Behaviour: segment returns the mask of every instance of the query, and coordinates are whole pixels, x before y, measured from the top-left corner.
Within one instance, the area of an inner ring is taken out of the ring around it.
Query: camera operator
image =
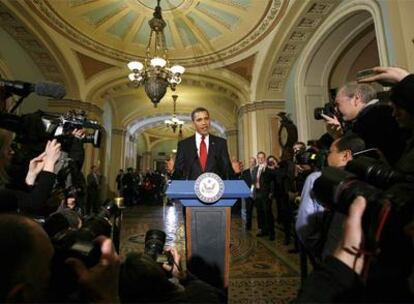
[[[175,248],[170,248],[166,250],[173,256],[173,261],[171,264],[167,263],[159,264],[149,255],[145,253],[129,253],[125,261],[121,266],[120,285],[120,297],[122,303],[168,303],[172,302],[185,303],[224,303],[224,294],[216,288],[200,280],[189,272],[182,269],[180,256]],[[168,279],[169,275],[173,280]]]
[[[46,211],[46,202],[49,197],[56,179],[55,169],[55,165],[60,155],[60,144],[55,140],[49,141],[46,145],[44,152],[30,161],[28,171],[25,180],[26,184],[24,188],[20,190],[7,188],[9,181],[7,170],[10,164],[14,152],[11,146],[13,137],[13,133],[0,128],[0,178],[1,182],[0,189],[0,197],[1,203],[0,208],[0,212],[14,212],[19,211],[23,213],[29,213],[35,215],[42,215]]]
[[[24,179],[30,159],[39,154],[48,140],[56,139],[61,144],[61,156],[56,166],[57,178],[55,189],[64,189],[73,185],[83,190],[79,196],[79,203],[84,209],[84,200],[86,189],[86,184],[85,179],[81,171],[84,159],[83,143],[93,143],[94,146],[99,146],[100,141],[100,126],[94,121],[88,120],[83,112],[75,111],[70,111],[64,114],[58,113],[48,113],[40,111],[19,116],[8,113],[2,113],[0,119],[0,126],[16,133],[15,144],[16,142],[16,152],[13,158],[11,174],[11,187],[18,189],[24,186]],[[94,134],[86,134],[84,128],[90,128],[95,130]]]
[[[312,190],[315,180],[321,176],[321,172],[317,171],[309,175],[306,180],[302,191],[301,198],[296,224],[296,229],[297,235],[314,265],[318,265],[322,258],[322,254],[328,235],[328,229],[330,225],[332,214],[326,212],[324,207],[312,196]],[[340,168],[344,168],[347,163],[352,160],[355,153],[362,151],[365,147],[363,140],[354,134],[349,134],[336,139],[331,145],[327,159],[328,166]],[[335,227],[341,224],[335,223]]]
[[[0,250],[0,261],[2,271],[0,277],[0,302],[4,303],[39,302],[45,302],[48,298],[48,294],[50,271],[50,266],[54,252],[53,246],[44,230],[35,222],[23,216],[1,214],[0,219],[0,244],[8,250]],[[73,268],[78,276],[80,286],[88,296],[88,301],[96,303],[119,303],[118,290],[119,266],[119,259],[113,247],[111,240],[101,236],[97,240],[101,250],[101,257],[98,264],[88,269],[81,261],[73,258],[67,259],[67,264]]]
[[[322,117],[326,120],[328,131],[333,138],[337,138],[342,134],[349,132],[353,132],[359,136],[365,141],[367,148],[378,148],[384,155],[387,161],[392,165],[400,158],[405,145],[405,136],[398,127],[397,123],[392,116],[392,109],[389,105],[377,102],[375,89],[368,84],[360,84],[352,82],[341,87],[336,96],[335,101],[336,107],[343,121],[349,124],[349,130],[343,130],[338,116],[328,116],[322,113]]]

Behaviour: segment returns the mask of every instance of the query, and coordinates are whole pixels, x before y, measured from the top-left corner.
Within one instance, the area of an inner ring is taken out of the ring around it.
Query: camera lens
[[[144,252],[150,256],[155,260],[156,260],[157,256],[161,254],[162,254],[166,238],[166,236],[165,232],[155,229],[154,229],[147,231],[147,232],[145,236],[145,247]]]
[[[324,108],[318,107],[319,108],[315,108],[314,111],[314,119],[317,120],[322,120],[323,118],[322,116]]]

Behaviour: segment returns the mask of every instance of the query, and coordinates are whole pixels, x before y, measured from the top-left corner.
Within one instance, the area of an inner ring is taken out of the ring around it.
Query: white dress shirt
[[[200,155],[200,147],[202,135],[197,132],[195,134],[196,143],[197,153],[199,157]],[[206,146],[207,150],[207,154],[208,154],[209,148],[209,135],[207,134],[204,139]]]

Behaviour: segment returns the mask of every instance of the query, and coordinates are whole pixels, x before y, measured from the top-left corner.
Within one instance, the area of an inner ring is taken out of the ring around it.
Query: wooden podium
[[[227,290],[228,286],[229,273],[230,251],[231,208],[238,198],[250,197],[250,190],[243,180],[228,180],[224,181],[224,191],[220,199],[213,203],[204,203],[198,197],[195,191],[195,181],[191,181],[173,180],[169,186],[166,193],[169,198],[181,200],[182,205],[186,207],[185,212],[186,250],[187,263],[188,269],[200,278],[217,287],[221,287]]]

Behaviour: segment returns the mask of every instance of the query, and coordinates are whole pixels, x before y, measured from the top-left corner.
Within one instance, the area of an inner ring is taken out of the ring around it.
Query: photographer
[[[408,209],[404,211],[411,219],[411,223],[395,223],[395,218],[386,224],[388,228],[388,243],[381,242],[374,252],[367,247],[367,231],[370,227],[366,225],[366,220],[371,217],[369,209],[371,204],[376,204],[380,202],[370,202],[360,196],[355,198],[349,208],[348,215],[345,221],[343,237],[332,257],[328,257],[321,267],[313,272],[307,280],[300,291],[297,299],[298,303],[316,302],[321,303],[366,302],[394,302],[412,303],[414,299],[414,286],[413,249],[414,235],[412,229],[414,224],[412,220],[413,204],[413,186],[401,186],[399,191],[408,191],[411,197]],[[401,229],[395,229],[398,225]]]
[[[54,173],[55,165],[60,156],[60,144],[55,140],[49,141],[43,153],[31,160],[29,166],[25,181],[26,185],[24,189],[20,190],[6,188],[9,182],[7,170],[14,152],[11,147],[11,143],[13,138],[13,134],[6,130],[0,128],[0,172],[1,180],[0,199],[2,203],[0,207],[0,212],[14,212],[18,211],[31,214],[40,215],[47,211],[45,207],[46,202],[49,197],[56,179],[56,174]]]
[[[28,218],[18,215],[0,215],[0,244],[8,250],[1,250],[0,257],[2,273],[0,277],[0,302],[4,303],[39,302],[46,302],[48,297],[50,266],[54,252],[51,242],[44,230],[35,222]],[[112,245],[112,240],[101,237],[96,240],[100,246],[101,256],[98,264],[88,269],[81,261],[73,258],[67,259],[67,264],[71,266],[77,274],[80,286],[87,295],[87,301],[97,303],[119,303],[118,290],[119,258]]]
[[[301,198],[296,224],[296,229],[297,235],[314,265],[319,263],[322,258],[322,254],[328,235],[328,229],[331,222],[332,214],[327,213],[322,205],[313,197],[312,192],[315,180],[321,176],[321,171],[310,174],[307,178],[302,191]],[[328,165],[331,167],[344,168],[349,161],[353,159],[353,155],[358,152],[362,151],[365,147],[363,140],[356,135],[350,134],[341,137],[335,140],[331,145],[327,159]]]
[[[120,297],[122,303],[168,303],[172,302],[187,303],[220,303],[224,302],[224,296],[221,291],[200,280],[190,273],[182,269],[180,256],[175,248],[166,249],[173,256],[173,263],[158,264],[151,256],[145,253],[130,253],[121,267],[120,284]],[[168,280],[168,276],[172,276],[173,280]],[[178,281],[178,284],[172,281]]]
[[[398,127],[397,123],[392,116],[392,108],[386,104],[377,102],[375,89],[368,84],[360,84],[351,82],[341,87],[336,96],[335,101],[336,107],[343,121],[349,125],[349,130],[343,130],[338,116],[332,116],[322,115],[326,122],[328,131],[333,138],[337,138],[342,134],[349,132],[353,132],[359,136],[365,141],[367,148],[378,148],[384,155],[386,159],[392,166],[400,157],[404,148],[405,136]]]
[[[295,165],[293,161],[294,150],[291,148],[287,148],[283,150],[281,160],[278,164],[278,168],[276,172],[275,190],[274,191],[276,200],[278,216],[277,217],[277,222],[282,224],[284,232],[284,245],[289,245],[291,237],[293,218],[293,203],[296,189],[295,184]]]
[[[364,255],[362,252],[361,244],[363,239],[363,235],[361,221],[366,205],[366,200],[362,197],[357,197],[352,204],[350,208],[349,214],[345,222],[344,229],[343,238],[337,249],[332,257],[328,257],[324,263],[309,276],[300,290],[296,302],[299,303],[335,303],[358,302],[363,302],[363,286],[362,281],[359,276],[362,272],[364,261]]]
[[[361,79],[360,82],[369,82],[376,81],[390,85],[394,85],[391,91],[390,99],[393,107],[393,115],[400,127],[409,131],[410,133],[410,137],[407,142],[407,145],[401,157],[395,165],[394,167],[402,172],[413,174],[414,172],[414,75],[403,69],[395,67],[376,67],[371,70],[374,74],[373,76]]]

